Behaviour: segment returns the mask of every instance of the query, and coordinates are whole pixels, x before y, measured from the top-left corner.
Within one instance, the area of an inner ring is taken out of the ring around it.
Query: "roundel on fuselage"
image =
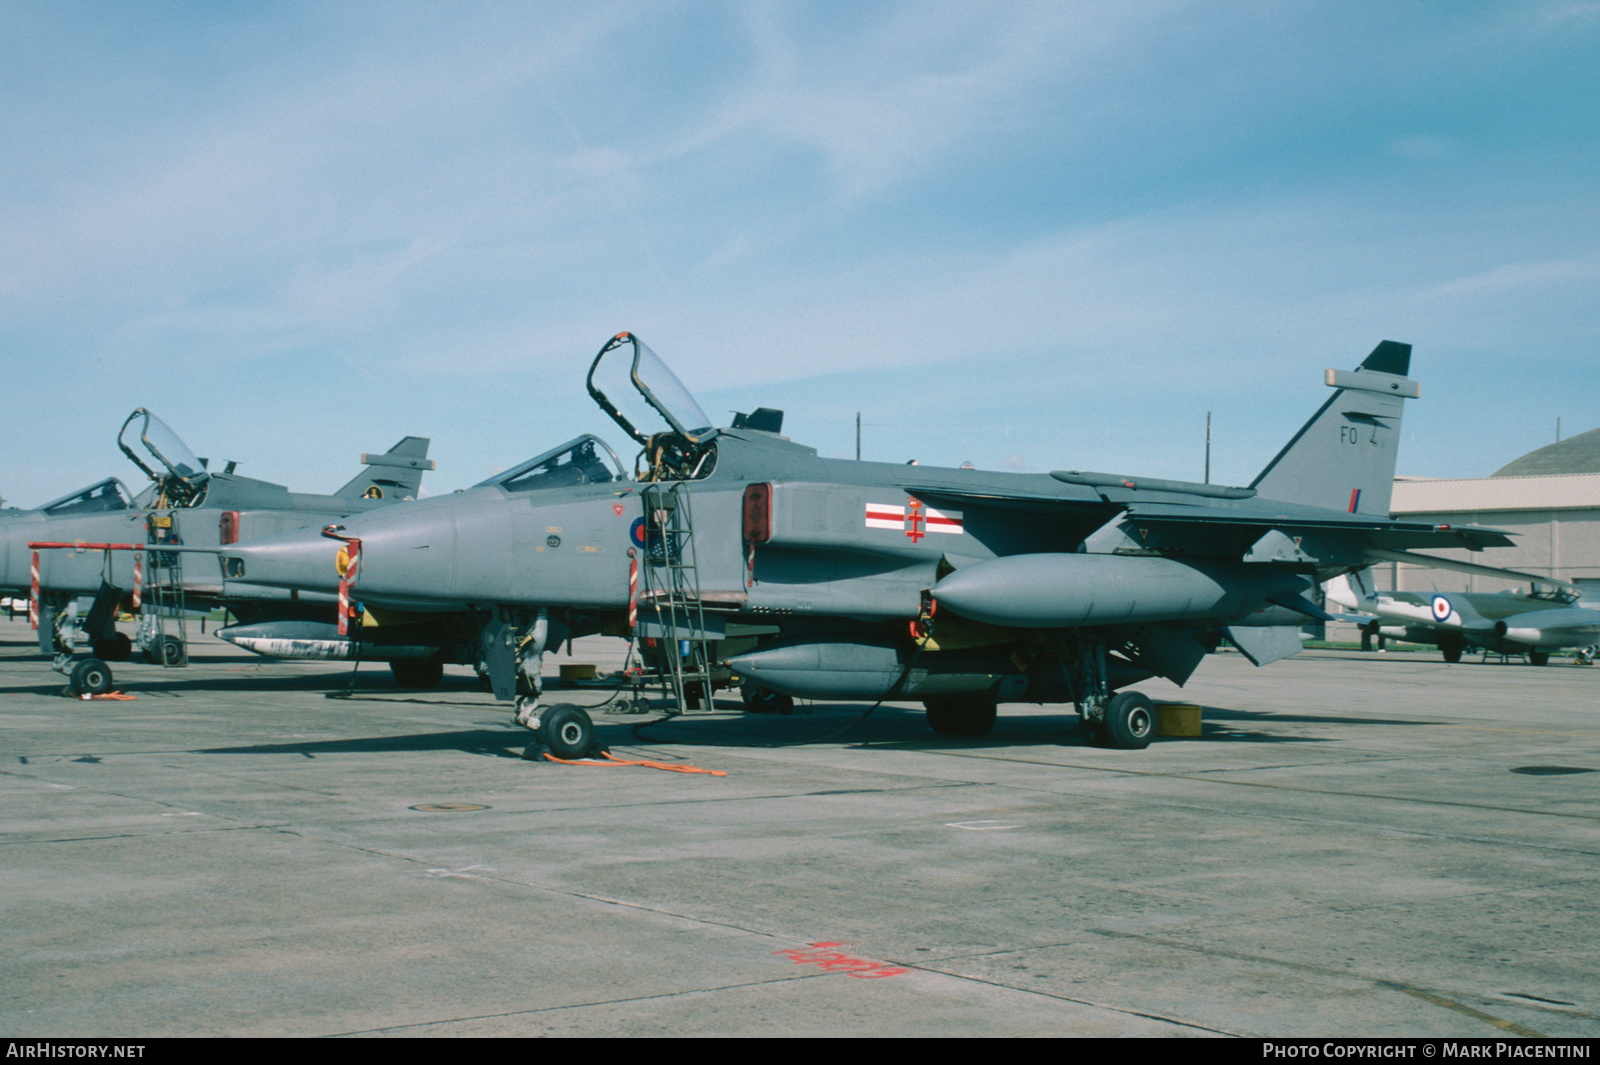
[[[1442,595],[1434,595],[1431,601],[1431,607],[1432,615],[1437,622],[1445,622],[1453,612],[1453,608],[1448,598]]]

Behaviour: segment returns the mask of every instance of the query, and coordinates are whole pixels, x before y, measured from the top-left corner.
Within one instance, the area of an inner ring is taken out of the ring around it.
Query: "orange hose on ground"
[[[568,765],[595,767],[606,767],[637,766],[684,773],[702,773],[714,776],[726,776],[727,772],[688,765],[671,764],[645,760],[629,761],[619,759],[606,752],[601,752],[601,757],[608,760],[604,762],[597,762],[561,759],[545,751],[543,756],[546,760]]]

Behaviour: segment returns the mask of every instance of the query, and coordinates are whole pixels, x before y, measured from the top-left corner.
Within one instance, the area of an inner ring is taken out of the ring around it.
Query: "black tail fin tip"
[[[1388,373],[1403,377],[1408,376],[1412,345],[1388,340],[1379,343],[1360,365],[1359,369]]]
[[[1355,374],[1330,371],[1324,381],[1336,389],[1250,485],[1265,499],[1363,514],[1388,516],[1396,465],[1404,399],[1417,394],[1413,383],[1406,382],[1412,349],[1409,344],[1383,340],[1363,361]],[[1374,386],[1360,371],[1386,375]],[[1397,383],[1411,383],[1411,389],[1398,388]]]

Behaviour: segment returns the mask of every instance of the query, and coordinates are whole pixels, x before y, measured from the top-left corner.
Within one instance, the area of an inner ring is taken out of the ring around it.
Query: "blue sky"
[[[0,382],[10,446],[0,496],[29,507],[112,472],[134,483],[113,437],[133,406],[152,407],[201,454],[302,491],[331,491],[355,473],[356,457],[411,433],[433,437],[431,492],[460,488],[585,430],[622,441],[581,391],[588,363],[608,335],[629,328],[671,363],[714,416],[765,404],[788,410],[787,432],[828,455],[851,455],[857,409],[867,458],[1022,470],[1091,469],[1199,479],[1206,411],[1214,412],[1213,480],[1246,483],[1323,398],[1322,369],[1353,367],[1382,338],[1411,341],[1424,397],[1407,411],[1401,472],[1480,477],[1527,450],[1600,423],[1600,3],[705,3],[56,3],[0,3]]]

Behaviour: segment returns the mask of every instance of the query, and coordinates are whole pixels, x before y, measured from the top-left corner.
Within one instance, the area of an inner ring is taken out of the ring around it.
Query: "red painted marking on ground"
[[[815,965],[826,971],[842,971],[855,978],[876,979],[900,975],[910,970],[873,961],[831,949],[845,945],[837,942],[812,943],[809,948],[778,951],[773,954],[787,957],[797,965]]]

